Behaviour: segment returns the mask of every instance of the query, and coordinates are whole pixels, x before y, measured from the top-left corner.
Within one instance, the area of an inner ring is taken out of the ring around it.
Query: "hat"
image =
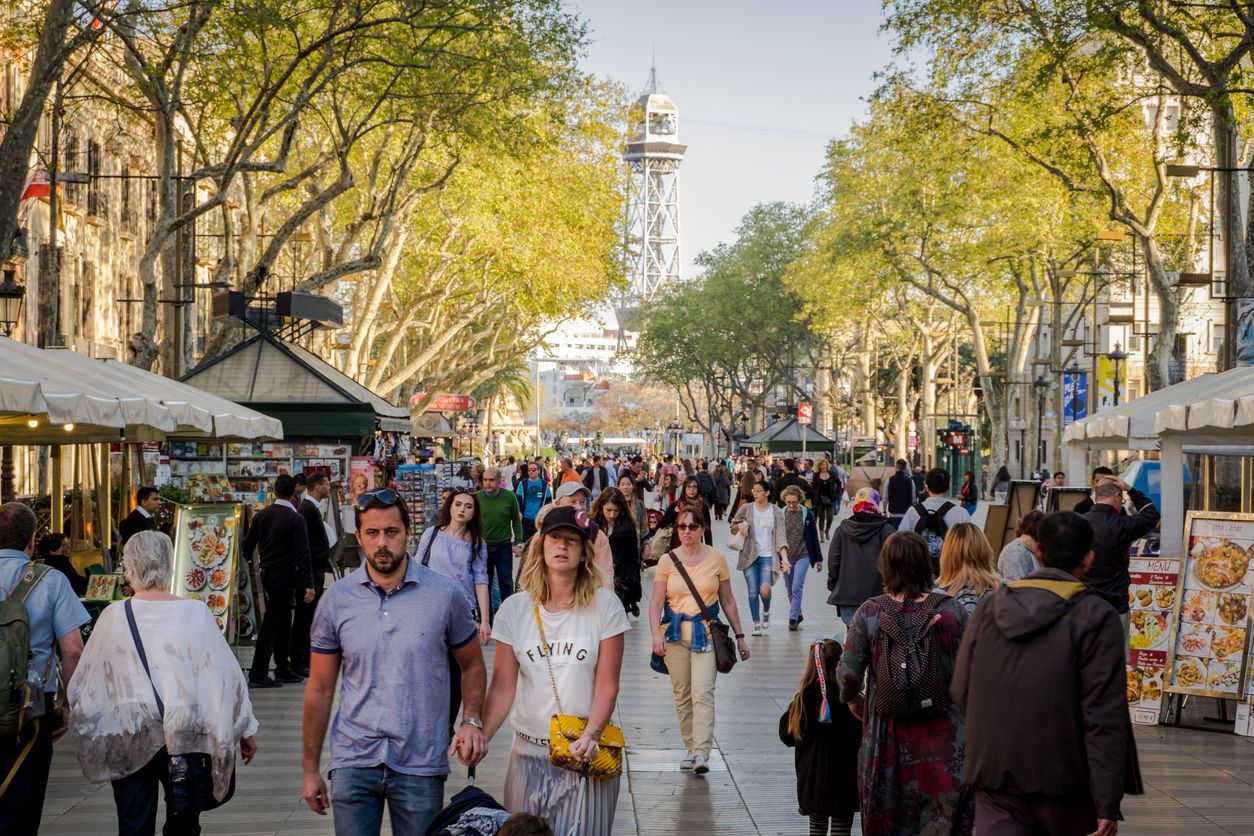
[[[880,510],[880,497],[879,492],[869,487],[863,487],[857,491],[854,498],[852,512],[856,513],[866,512],[879,514]]]
[[[582,482],[574,481],[569,481],[560,485],[555,495],[555,499],[558,500],[574,495],[581,492],[590,497],[590,492]]]
[[[564,506],[550,508],[545,514],[541,527],[541,534],[546,535],[560,528],[569,528],[574,530],[586,540],[591,540],[591,521],[584,511]]]

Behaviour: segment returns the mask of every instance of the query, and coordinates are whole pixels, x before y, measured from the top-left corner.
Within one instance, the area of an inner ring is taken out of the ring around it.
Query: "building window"
[[[81,165],[78,136],[75,132],[69,131],[64,135],[61,158],[61,171],[67,173],[76,173],[81,171]],[[82,206],[84,199],[84,185],[80,183],[67,183],[63,193],[67,204]]]
[[[129,165],[124,163],[120,170],[120,186],[119,190],[120,200],[120,222],[122,230],[129,233],[135,233],[135,217],[132,196]]]
[[[105,214],[101,188],[101,146],[93,140],[89,140],[87,146],[87,172],[89,179],[87,185],[87,200],[86,209],[89,216],[101,217]]]

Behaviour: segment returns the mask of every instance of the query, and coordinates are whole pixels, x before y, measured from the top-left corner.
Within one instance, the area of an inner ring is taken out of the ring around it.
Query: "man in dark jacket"
[[[1128,590],[1129,584],[1129,549],[1131,544],[1153,530],[1160,520],[1160,515],[1150,499],[1123,481],[1108,475],[1094,489],[1094,506],[1085,516],[1094,531],[1094,558],[1092,567],[1085,577],[1086,584],[1114,607],[1122,620],[1124,635],[1124,647],[1128,648],[1129,612]],[[1135,509],[1135,514],[1125,514],[1123,495],[1126,491]]]
[[[251,559],[255,548],[258,552],[266,608],[255,650],[249,681],[253,687],[277,687],[283,683],[296,683],[304,680],[291,669],[290,661],[292,617],[294,601],[299,589],[305,603],[313,603],[315,591],[313,584],[309,539],[306,524],[291,501],[296,486],[292,476],[284,474],[275,479],[275,503],[255,514],[242,545],[245,557]],[[268,676],[272,653],[275,664],[275,677]]]
[[[609,481],[609,474],[602,457],[598,455],[592,459],[590,464],[583,469],[582,476],[583,483],[593,498],[599,497],[602,491],[612,486]]]
[[[896,461],[895,471],[888,479],[885,486],[884,498],[888,515],[895,529],[899,525],[903,516],[913,506],[922,487],[916,489],[916,485],[907,470],[908,462],[902,458]]]
[[[140,487],[136,493],[136,500],[137,506],[119,523],[119,531],[122,547],[133,536],[140,531],[149,530],[158,531],[158,525],[155,516],[161,505],[161,500],[157,487]]]
[[[1142,792],[1125,697],[1124,645],[1115,609],[1079,582],[1094,560],[1094,532],[1086,518],[1071,512],[1051,514],[1039,525],[1036,551],[1044,568],[991,592],[977,607],[965,629],[951,684],[951,694],[966,718],[965,781],[976,790],[976,822],[980,833],[1065,833],[1115,835],[1123,794]],[[1048,741],[1047,752],[1024,741]]]
[[[812,489],[810,484],[797,473],[795,459],[787,458],[781,462],[782,474],[773,482],[773,493],[776,504],[781,507],[785,505],[782,495],[783,490],[790,486],[796,486],[802,493],[802,502],[812,501]]]
[[[827,558],[828,573],[827,586],[830,593],[828,603],[837,607],[839,615],[848,627],[859,606],[870,598],[883,593],[883,583],[878,567],[878,558],[883,542],[896,530],[891,521],[880,514],[878,492],[865,486],[857,492],[852,503],[852,516],[842,521],[833,535]]]
[[[297,601],[293,621],[291,647],[291,667],[298,676],[308,677],[310,646],[310,631],[315,611],[323,592],[326,574],[331,571],[330,560],[330,543],[322,512],[321,502],[329,496],[330,488],[329,481],[324,473],[317,472],[307,477],[305,490],[299,499],[292,498],[298,512],[305,524],[308,535],[314,594],[312,602]]]

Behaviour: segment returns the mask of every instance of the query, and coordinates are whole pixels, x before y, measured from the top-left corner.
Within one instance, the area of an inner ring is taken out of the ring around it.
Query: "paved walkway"
[[[819,635],[832,635],[838,621],[833,608],[826,606],[823,578],[812,572],[805,596],[805,621],[799,633],[788,633],[786,621],[773,624],[769,636],[750,639],[753,657],[720,680],[717,695],[717,732],[711,772],[703,779],[676,770],[682,751],[668,680],[648,669],[649,633],[643,621],[632,619],[617,717],[628,739],[628,770],[622,786],[614,834],[805,834],[807,822],[797,814],[791,751],[777,742],[777,721],[792,695],[803,664],[806,643]],[[1138,729],[1137,738],[1147,795],[1126,800],[1122,834],[1254,834],[1254,744],[1236,736],[1160,727]],[[259,755],[252,765],[240,768],[237,795],[228,805],[203,817],[205,834],[332,834],[332,819],[313,815],[301,801],[301,687],[252,692],[261,727]],[[86,783],[77,767],[74,739],[66,738],[57,748],[41,833],[80,835],[117,833],[110,788]],[[479,785],[501,798],[509,737],[505,729],[479,773]],[[733,580],[741,607],[748,613],[742,576]],[[462,785],[465,772],[455,771],[449,782],[450,794]],[[715,523],[718,543],[727,537],[726,523]],[[1040,757],[1049,757],[1048,748],[1042,745]]]

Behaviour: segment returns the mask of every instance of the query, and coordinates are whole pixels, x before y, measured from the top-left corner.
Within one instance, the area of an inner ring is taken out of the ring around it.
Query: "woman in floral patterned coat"
[[[879,642],[881,619],[908,620],[934,604],[935,614],[926,620],[932,637],[933,652],[939,652],[946,684],[952,675],[967,615],[962,605],[947,595],[928,596],[934,587],[929,551],[925,541],[914,532],[899,532],[886,539],[878,561],[886,594],[869,599],[857,611],[850,626],[837,677],[842,701],[863,721],[863,738],[859,761],[862,831],[867,836],[946,836],[972,833],[973,807],[963,787],[965,729],[959,709],[950,703],[947,711],[936,716],[909,718],[882,714],[877,707],[876,661],[884,644]]]

